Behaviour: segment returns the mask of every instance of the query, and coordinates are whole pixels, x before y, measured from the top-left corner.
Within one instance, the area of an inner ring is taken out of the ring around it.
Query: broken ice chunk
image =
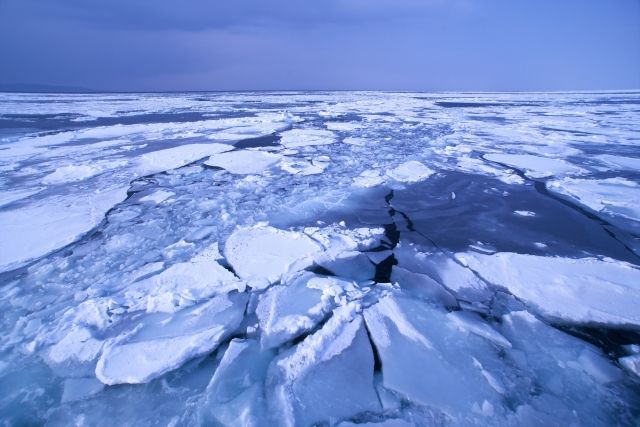
[[[163,190],[159,190],[141,198],[140,199],[141,202],[153,202],[157,204],[159,204],[173,196],[175,194],[172,192]]]
[[[220,167],[234,174],[259,174],[281,160],[282,156],[279,154],[274,154],[261,151],[245,150],[240,151],[233,151],[214,155],[210,157],[204,164],[208,166]]]
[[[262,333],[261,342],[263,348],[269,348],[278,346],[287,341],[294,339],[302,333],[310,330],[320,322],[335,305],[334,299],[330,298],[330,293],[337,284],[340,292],[339,280],[333,278],[318,276],[309,272],[303,272],[291,278],[282,285],[271,287],[261,296],[256,311]],[[312,281],[312,287],[307,286]]]
[[[349,305],[336,309],[330,319],[319,331],[308,337],[297,346],[283,353],[271,363],[267,379],[267,388],[271,390],[270,399],[270,409],[277,425],[295,426],[300,425],[306,426],[332,419],[338,420],[352,417],[363,412],[380,410],[380,404],[374,388],[373,374],[374,358],[361,315],[354,313],[355,306]]]
[[[285,273],[298,270],[312,264],[312,256],[321,250],[321,246],[302,233],[277,229],[269,226],[259,225],[253,227],[237,229],[227,240],[225,244],[224,253],[227,260],[241,279],[246,280],[251,287],[261,289],[279,280]]]
[[[413,161],[408,161],[387,172],[387,176],[397,181],[405,183],[412,183],[424,180],[431,176],[434,172],[419,161],[411,160]]]
[[[220,153],[227,151],[233,150],[233,146],[225,144],[215,143],[207,144],[189,144],[151,152],[143,155],[139,158],[137,168],[139,174],[145,175],[178,168],[205,157]]]
[[[547,187],[551,191],[571,199],[595,211],[640,222],[640,184],[627,179],[617,177],[605,179],[576,179],[568,178],[548,182]]]
[[[180,366],[187,361],[212,351],[239,326],[242,320],[247,300],[247,294],[235,293],[216,297],[209,301],[194,307],[180,311],[174,315],[160,313],[148,315],[141,320],[139,325],[135,330],[125,333],[107,343],[95,369],[96,377],[103,383],[109,385],[125,383],[135,384],[148,382]]]
[[[55,364],[60,364],[69,361],[73,361],[81,363],[85,363],[93,361],[98,355],[102,347],[103,342],[94,338],[91,333],[87,328],[77,326],[73,326],[69,330],[67,334],[56,344],[51,347],[48,352],[48,359]]]
[[[175,264],[158,274],[133,284],[126,290],[125,295],[132,310],[146,309],[147,312],[173,312],[217,294],[227,293],[236,290],[244,291],[244,283],[223,267],[216,261],[218,255],[217,242],[211,246],[204,249],[189,261]]]
[[[505,391],[498,376],[501,372],[495,368],[504,366],[496,349],[484,339],[461,331],[456,327],[442,328],[449,323],[445,313],[423,302],[399,296],[386,296],[363,312],[368,330],[378,351],[381,362],[383,383],[385,387],[403,395],[413,402],[435,408],[454,417],[465,417],[472,413],[475,406],[480,407],[485,400],[500,409],[500,393]],[[488,369],[494,369],[496,373],[490,373]]]
[[[263,381],[266,376],[267,367],[275,354],[272,350],[261,350],[259,343],[255,340],[249,340],[233,339],[230,343],[205,392],[209,404],[219,404],[231,401],[254,384]]]
[[[399,284],[400,288],[409,294],[431,301],[438,302],[447,307],[456,307],[457,303],[456,298],[440,284],[427,275],[410,271],[399,266],[393,266],[391,276],[392,282]]]
[[[425,274],[448,289],[454,292],[457,298],[472,302],[481,302],[491,299],[492,293],[485,283],[475,275],[473,271],[459,263],[453,256],[442,252],[430,253],[419,251],[416,245],[402,240],[394,250],[395,255],[398,262],[398,266],[410,271]]]
[[[336,142],[333,132],[328,130],[316,129],[308,129],[304,128],[302,129],[293,129],[288,131],[282,132],[281,136],[282,136],[280,143],[287,148],[293,148],[305,146],[322,145],[331,144]]]
[[[358,282],[373,279],[375,275],[375,266],[371,261],[367,255],[356,251],[346,251],[334,256],[324,256],[316,258],[316,263],[336,275],[345,278],[351,279]]]
[[[513,348],[506,353],[517,366],[520,374],[534,379],[539,390],[536,398],[532,397],[529,404],[524,404],[518,408],[517,414],[521,417],[520,411],[529,406],[533,412],[553,414],[555,408],[557,419],[572,417],[576,420],[576,425],[609,425],[609,408],[618,406],[619,398],[611,395],[611,383],[622,378],[620,371],[598,348],[548,325],[537,319],[530,312],[518,311],[503,316],[501,332],[512,344]],[[539,397],[545,400],[543,405],[536,404]],[[592,403],[599,402],[598,406]]]

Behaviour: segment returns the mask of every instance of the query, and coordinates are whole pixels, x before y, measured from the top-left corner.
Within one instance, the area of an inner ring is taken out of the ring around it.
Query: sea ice
[[[280,143],[287,148],[294,148],[307,146],[324,145],[336,143],[335,135],[330,130],[314,129],[304,129],[293,129],[288,131],[282,132],[281,136],[282,136]]]
[[[111,207],[125,199],[127,188],[122,187],[62,196],[53,195],[19,208],[0,211],[0,272],[15,268],[31,260],[42,256],[75,241],[81,235],[89,231],[103,220],[105,214]]]
[[[160,273],[132,284],[125,291],[125,297],[130,310],[145,310],[150,313],[159,311],[171,313],[193,304],[204,300],[214,295],[227,293],[235,290],[244,291],[244,283],[223,267],[216,260],[216,251],[206,248],[188,261],[174,264]],[[211,246],[217,249],[217,242]]]
[[[562,159],[536,156],[528,154],[504,154],[490,153],[484,155],[484,158],[491,161],[508,165],[525,171],[526,175],[532,178],[543,178],[551,176],[572,175],[585,173],[584,169],[571,164]]]
[[[126,383],[133,384],[145,383],[179,367],[188,360],[209,353],[214,349],[239,326],[242,320],[248,296],[243,293],[234,293],[215,297],[209,301],[181,311],[173,315],[161,313],[150,315],[143,319],[136,328],[117,337],[106,343],[103,352],[98,361],[95,372],[98,379],[105,384],[109,385]]]
[[[387,175],[394,180],[405,183],[414,183],[426,179],[431,176],[434,172],[419,161],[410,160],[387,172]]]
[[[337,420],[349,418],[361,413],[380,410],[380,404],[374,387],[373,372],[374,359],[371,347],[361,315],[354,313],[355,305],[346,305],[335,310],[332,316],[322,328],[293,348],[280,354],[271,364],[268,374],[266,386],[270,393],[269,408],[276,424],[289,426],[300,425],[309,425],[330,419]]]
[[[581,324],[604,324],[614,326],[640,326],[640,312],[637,308],[640,303],[640,270],[627,263],[610,259],[549,257],[512,253],[498,253],[490,255],[468,252],[455,255],[458,259],[492,284],[505,288],[546,317],[556,321]]]
[[[593,179],[578,179],[566,178],[561,180],[555,180],[547,183],[548,189],[563,196],[568,197],[595,211],[636,221],[640,221],[640,184],[623,178]]]
[[[204,164],[208,166],[220,167],[234,174],[259,174],[280,161],[282,156],[278,154],[274,154],[261,151],[240,150],[242,151],[232,151],[211,156]]]
[[[277,229],[269,226],[260,225],[254,227],[240,228],[233,232],[225,242],[224,255],[239,277],[247,282],[250,287],[261,289],[280,280],[284,274],[303,268],[311,264],[313,255],[321,250],[321,246],[302,233]]]

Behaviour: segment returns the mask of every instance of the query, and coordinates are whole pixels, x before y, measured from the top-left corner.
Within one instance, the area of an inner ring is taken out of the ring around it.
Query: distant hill
[[[4,84],[0,83],[0,92],[16,92],[39,93],[94,93],[99,91],[82,87],[68,86],[47,85],[37,84],[28,84],[24,83],[12,84]]]

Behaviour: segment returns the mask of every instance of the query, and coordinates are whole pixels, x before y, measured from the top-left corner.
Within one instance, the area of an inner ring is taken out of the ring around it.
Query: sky
[[[640,89],[640,0],[197,0],[0,0],[0,84],[31,84],[75,86],[112,91],[229,90],[395,90],[438,91],[522,91]]]

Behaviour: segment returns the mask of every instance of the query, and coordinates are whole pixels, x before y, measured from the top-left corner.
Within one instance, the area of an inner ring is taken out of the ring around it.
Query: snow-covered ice
[[[169,94],[0,94],[0,284],[0,425],[369,426],[635,426],[640,418],[640,250],[639,93],[548,93],[236,92]]]
[[[610,259],[549,257],[509,253],[498,253],[491,255],[473,253],[457,254],[458,259],[488,282],[507,289],[542,315],[558,321],[587,324],[602,324],[640,327],[640,312],[637,308],[640,303],[640,269],[630,264]]]

